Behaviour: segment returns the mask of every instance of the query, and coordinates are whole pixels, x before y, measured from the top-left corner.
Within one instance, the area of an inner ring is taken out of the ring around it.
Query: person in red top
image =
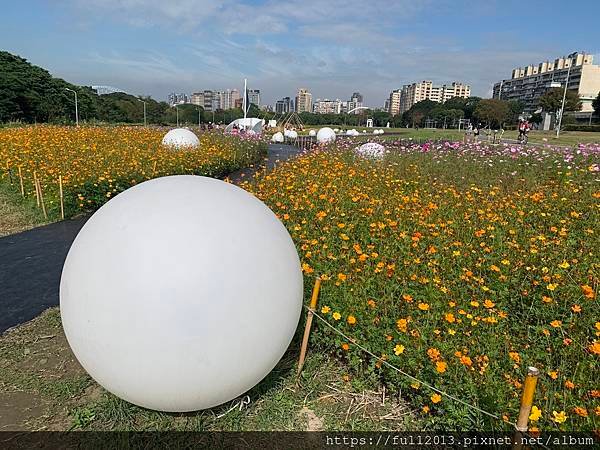
[[[521,119],[518,126],[519,134],[518,138],[519,142],[526,142],[527,140],[527,135],[529,132],[531,128],[531,126],[527,119]]]

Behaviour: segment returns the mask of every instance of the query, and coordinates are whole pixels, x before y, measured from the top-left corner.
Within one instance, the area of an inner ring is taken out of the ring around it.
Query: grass
[[[310,352],[298,383],[295,376],[299,344],[297,338],[275,369],[261,383],[247,393],[251,402],[241,409],[234,402],[204,411],[182,414],[162,413],[138,407],[113,396],[94,382],[79,365],[70,351],[62,330],[58,308],[52,308],[30,322],[7,332],[0,339],[0,430],[65,430],[70,429],[126,431],[161,430],[200,431],[219,430],[223,431],[276,430],[302,431],[335,430],[409,430],[422,425],[403,400],[386,397],[386,405],[381,405],[385,395],[376,381],[348,373],[347,368],[328,355]]]
[[[445,140],[462,141],[465,136],[465,132],[454,129],[433,129],[421,128],[418,130],[411,128],[383,128],[385,133],[377,136],[377,139],[393,140],[398,139],[435,140],[441,139]],[[600,144],[600,132],[592,132],[562,131],[558,140],[554,131],[530,131],[529,140],[530,145],[535,144],[548,144],[555,145],[574,146],[580,143],[596,143]],[[354,128],[362,134],[362,130],[368,130],[364,137],[369,139],[373,138],[372,131],[377,128],[353,127],[342,127],[330,125],[331,128],[347,129]],[[518,134],[517,130],[508,130],[503,134],[503,139],[516,141]],[[481,133],[479,140],[483,142],[487,140],[486,134]],[[312,126],[305,130],[321,128]]]
[[[0,181],[0,237],[16,233],[30,229],[48,222],[44,218],[41,209],[37,208],[35,202],[32,198],[26,199],[21,196],[16,186],[11,186],[9,181]]]

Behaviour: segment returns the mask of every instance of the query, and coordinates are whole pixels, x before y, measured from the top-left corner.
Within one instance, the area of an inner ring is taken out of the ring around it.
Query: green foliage
[[[552,88],[542,95],[539,100],[540,105],[546,112],[557,112],[561,109],[564,92],[563,88]],[[577,111],[581,110],[582,103],[577,93],[571,90],[567,90],[565,102],[565,111]]]
[[[510,115],[510,108],[509,103],[503,100],[495,99],[485,99],[478,102],[474,112],[474,116],[475,118],[491,128],[498,128],[502,127],[503,123],[509,119]]]
[[[600,113],[600,91],[592,103],[592,106],[594,110],[596,115],[599,115]]]
[[[600,125],[596,124],[597,125],[592,125],[572,124],[567,124],[564,128],[565,131],[572,131],[593,132],[600,132]]]
[[[533,123],[538,125],[542,123],[543,118],[541,114],[539,113],[533,113],[529,119],[529,122]]]

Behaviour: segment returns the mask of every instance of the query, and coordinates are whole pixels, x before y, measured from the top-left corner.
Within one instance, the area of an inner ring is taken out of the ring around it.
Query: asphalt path
[[[59,304],[59,287],[62,270],[68,251],[74,239],[89,217],[85,216],[63,221],[35,228],[31,230],[0,238],[0,334],[10,328],[26,322],[36,317],[45,310]],[[293,157],[299,153],[299,148],[290,145],[270,144],[268,154],[263,163],[231,173],[228,178],[235,183],[251,178],[256,171],[266,166],[269,171],[279,163]]]

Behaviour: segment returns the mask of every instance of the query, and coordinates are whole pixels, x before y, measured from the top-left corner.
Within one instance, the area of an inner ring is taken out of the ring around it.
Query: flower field
[[[46,208],[51,219],[60,217],[60,196],[59,175],[62,179],[65,216],[69,217],[83,210],[95,210],[113,196],[133,185],[154,177],[177,174],[192,174],[219,177],[258,161],[266,152],[266,144],[257,139],[242,139],[215,133],[205,133],[200,136],[200,148],[192,150],[175,151],[162,147],[161,142],[166,130],[151,128],[119,127],[81,127],[35,126],[15,128],[0,128],[0,181],[11,182],[15,190],[20,190],[19,167],[22,173],[24,197],[35,198],[34,172],[39,179]]]
[[[388,155],[382,161],[358,158],[352,151],[352,143],[311,151],[244,185],[274,210],[290,231],[301,256],[308,294],[317,275],[324,277],[318,310],[329,322],[382,358],[376,361],[318,321],[312,335],[312,344],[347,361],[350,370],[347,381],[357,372],[385,381],[390,389],[404,396],[433,427],[461,429],[509,429],[509,425],[441,396],[381,365],[383,359],[420,379],[467,402],[511,422],[516,421],[527,366],[536,366],[541,372],[530,422],[532,430],[598,430],[600,422],[600,312],[598,301],[599,276],[600,145],[589,145],[576,148],[499,146],[447,143],[416,145],[387,142]]]

